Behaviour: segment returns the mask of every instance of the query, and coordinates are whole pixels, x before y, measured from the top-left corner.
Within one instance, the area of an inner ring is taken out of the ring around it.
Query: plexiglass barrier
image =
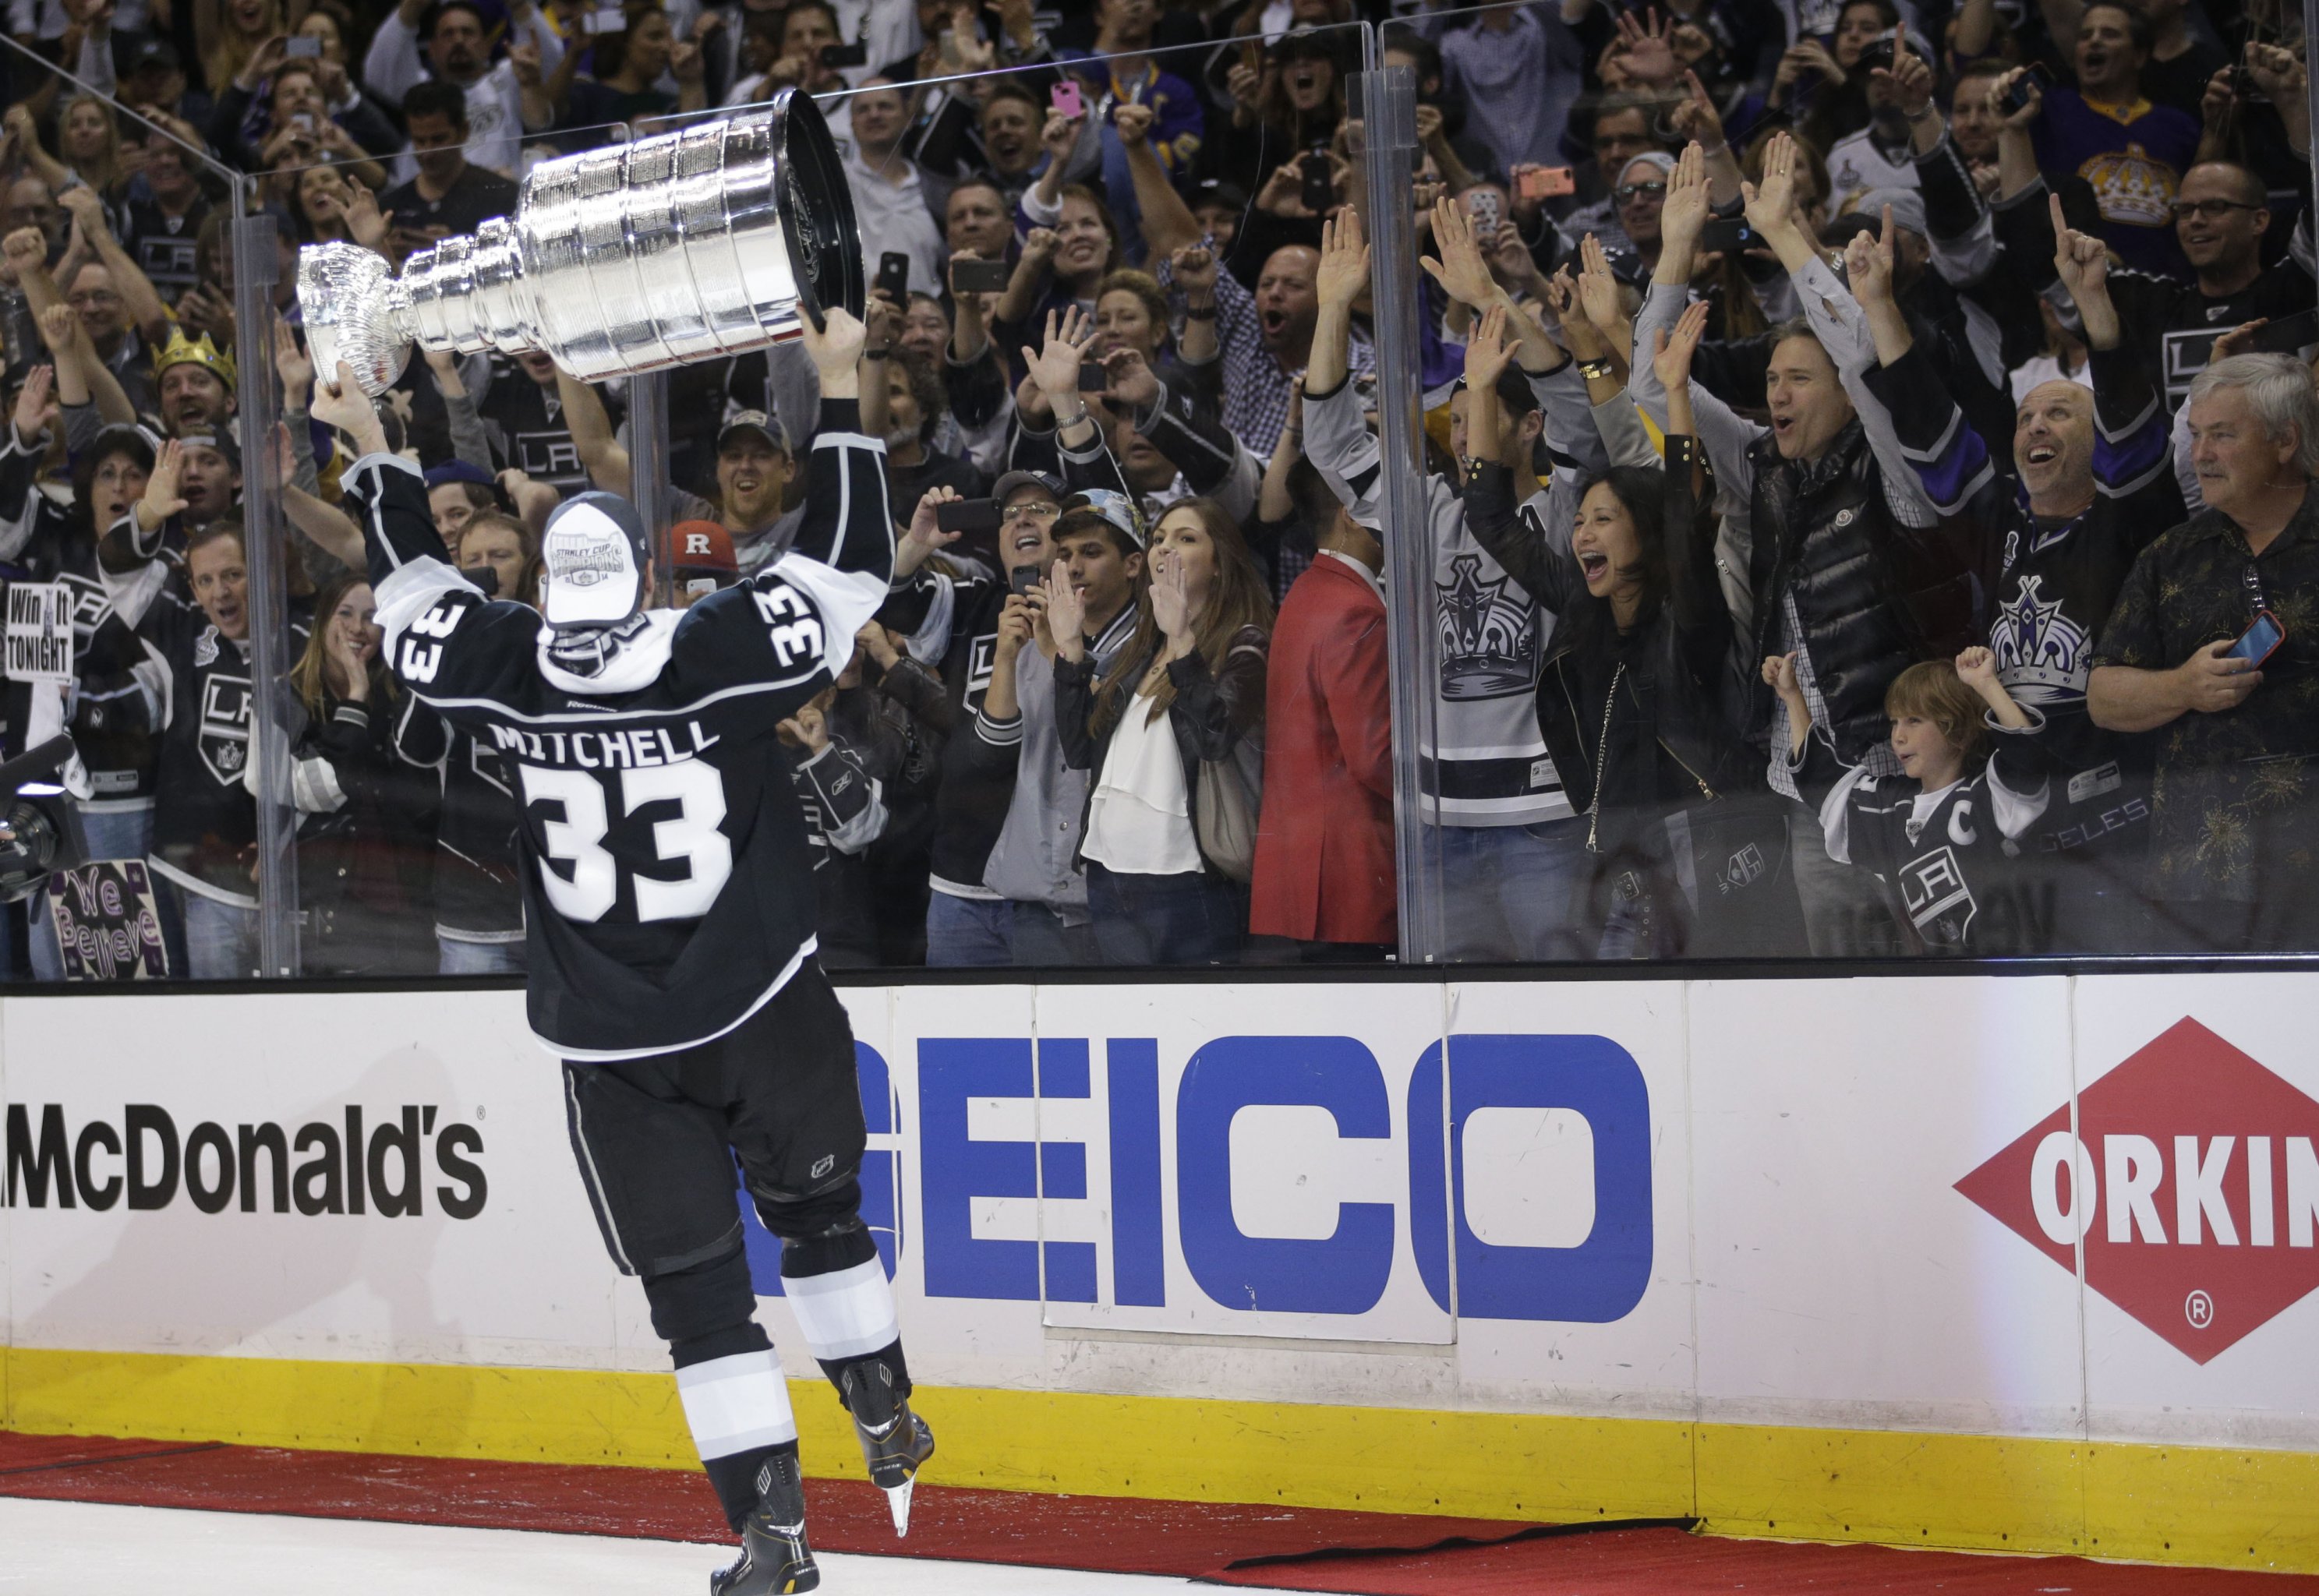
[[[61,728],[78,748],[86,860],[10,910],[11,972],[30,980],[519,974],[530,856],[508,756],[418,700],[379,662],[360,530],[338,501],[350,445],[317,420],[293,286],[298,247],[337,240],[405,259],[515,208],[519,180],[543,160],[670,134],[802,88],[832,128],[871,283],[862,425],[883,439],[898,569],[845,674],[781,730],[819,890],[821,959],[834,968],[1599,962],[1602,960],[2295,955],[2309,951],[2313,828],[2298,709],[2318,634],[2294,536],[2188,453],[2193,352],[2096,279],[2059,280],[2026,123],[1993,131],[1966,38],[1938,41],[1923,161],[1889,151],[1890,183],[1860,189],[1830,151],[1878,67],[1847,37],[1809,72],[1701,22],[1508,6],[1275,30],[1257,10],[1219,30],[1114,0],[1094,25],[1002,7],[975,19],[876,6],[848,39],[816,7],[729,16],[680,39],[651,7],[548,50],[521,24],[459,91],[361,37],[220,62],[220,94],[140,43],[11,45],[8,227],[40,230],[0,302],[9,365],[10,753]],[[811,365],[793,342],[590,383],[535,352],[417,353],[383,404],[390,446],[419,464],[452,561],[514,602],[537,603],[545,519],[574,493],[615,491],[645,509],[662,602],[680,608],[779,562],[794,533],[819,405]],[[2217,503],[2251,557],[2202,564],[2158,535],[2191,516],[2185,491]],[[2301,64],[2289,51],[2259,110],[2301,151]],[[2315,297],[2275,240],[2256,265],[2287,296]],[[74,634],[69,672],[40,670],[42,621]]]

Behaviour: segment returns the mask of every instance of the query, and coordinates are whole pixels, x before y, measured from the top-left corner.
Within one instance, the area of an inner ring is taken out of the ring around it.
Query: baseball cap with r
[[[600,627],[623,622],[641,609],[645,599],[644,576],[649,555],[645,525],[635,507],[615,494],[591,491],[559,505],[547,520],[543,544],[545,617],[550,627]]]

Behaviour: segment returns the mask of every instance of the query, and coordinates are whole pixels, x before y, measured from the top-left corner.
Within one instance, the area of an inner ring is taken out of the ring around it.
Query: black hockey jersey
[[[409,691],[509,757],[523,817],[531,1027],[550,1050],[573,1060],[607,1060],[681,1050],[726,1033],[770,999],[815,950],[816,891],[803,820],[784,761],[774,754],[777,724],[830,683],[852,654],[855,633],[886,598],[894,552],[881,441],[862,435],[856,402],[826,399],[807,466],[806,515],[790,554],[685,611],[649,611],[620,625],[599,672],[582,676],[555,661],[537,611],[488,599],[446,563],[418,470],[395,455],[365,455],[346,475],[349,511],[364,528],[388,661]]]
[[[1993,731],[1996,752],[1982,771],[1929,794],[1906,777],[1875,778],[1862,766],[1844,766],[1821,728],[1816,726],[1795,772],[1800,791],[1817,807],[1829,857],[1871,871],[1883,879],[1926,952],[1940,954],[2001,954],[2025,951],[2033,918],[2022,893],[2029,878],[2017,865],[2021,836],[2034,826],[2048,803],[2049,785],[2043,765],[2027,752],[2043,723],[2027,732]]]

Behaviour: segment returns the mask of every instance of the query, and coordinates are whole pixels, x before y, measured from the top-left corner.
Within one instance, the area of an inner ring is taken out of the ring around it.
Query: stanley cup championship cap
[[[545,618],[552,627],[614,625],[627,619],[642,607],[648,546],[644,521],[636,508],[621,497],[592,491],[566,500],[549,516],[543,542]]]

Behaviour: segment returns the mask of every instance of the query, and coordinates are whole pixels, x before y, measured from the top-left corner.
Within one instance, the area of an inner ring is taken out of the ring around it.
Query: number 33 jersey
[[[776,728],[845,668],[859,628],[886,600],[894,555],[881,442],[860,434],[856,404],[827,400],[808,460],[803,523],[789,554],[740,585],[714,593],[685,611],[649,610],[603,631],[598,654],[584,660],[528,606],[489,600],[447,563],[419,472],[397,456],[368,455],[347,473],[347,509],[364,528],[388,663],[410,692],[502,755],[521,809],[529,951],[528,1015],[536,1035],[559,1057],[600,1061],[677,1050],[726,1033],[771,998],[815,949],[816,889],[805,828]]]

